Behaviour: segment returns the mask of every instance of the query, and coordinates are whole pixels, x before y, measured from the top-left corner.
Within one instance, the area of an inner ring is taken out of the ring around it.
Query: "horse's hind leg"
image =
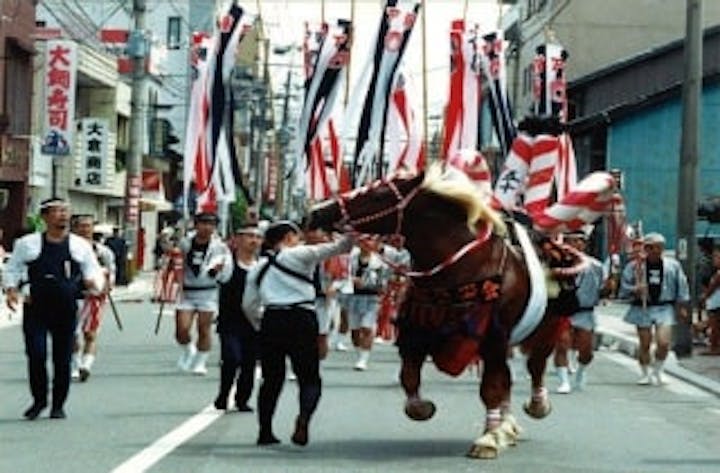
[[[432,401],[422,399],[419,394],[419,389],[421,381],[421,371],[424,361],[424,357],[412,357],[404,356],[402,359],[402,364],[400,376],[400,380],[407,397],[404,410],[407,416],[412,419],[418,421],[429,420],[434,414],[437,408]]]
[[[506,347],[497,343],[489,342],[489,336],[483,351],[484,369],[480,387],[480,396],[486,408],[486,420],[484,432],[473,444],[467,454],[471,458],[491,459],[496,458],[501,449],[515,444],[516,432],[514,428],[517,424],[512,421],[512,416],[509,412],[509,406],[511,382],[510,372],[506,358]],[[507,411],[504,417],[503,410]]]
[[[544,376],[548,358],[554,351],[558,326],[559,317],[553,317],[549,322],[547,315],[541,326],[526,345],[527,349],[527,367],[531,376],[532,384],[532,392],[531,399],[523,406],[526,413],[532,417],[537,419],[541,419],[549,415],[552,409],[547,390],[544,385]]]

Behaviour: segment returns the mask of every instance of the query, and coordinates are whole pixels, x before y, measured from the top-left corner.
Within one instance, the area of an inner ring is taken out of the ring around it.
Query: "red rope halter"
[[[420,185],[414,188],[404,197],[393,181],[385,181],[374,184],[364,191],[360,191],[360,195],[368,190],[385,185],[392,191],[397,199],[395,205],[363,217],[353,219],[348,210],[346,201],[349,194],[341,194],[335,199],[340,209],[343,219],[338,225],[342,228],[357,232],[356,226],[383,218],[395,212],[397,213],[396,227],[393,235],[397,236],[401,235],[405,209],[420,190]],[[382,260],[397,273],[412,278],[430,277],[436,274],[455,263],[468,253],[478,248],[488,241],[492,233],[492,225],[486,224],[476,238],[466,244],[447,258],[430,269],[421,271],[414,271],[408,270],[390,261],[381,254],[379,255]]]

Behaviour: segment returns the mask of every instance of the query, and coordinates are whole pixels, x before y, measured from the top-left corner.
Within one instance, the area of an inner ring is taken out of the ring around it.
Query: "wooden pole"
[[[426,5],[426,1],[422,0],[421,5],[422,12],[421,19],[422,53],[422,67],[423,89],[423,139],[426,152],[428,152],[428,99],[427,76],[427,58],[426,35],[426,20],[427,14]]]

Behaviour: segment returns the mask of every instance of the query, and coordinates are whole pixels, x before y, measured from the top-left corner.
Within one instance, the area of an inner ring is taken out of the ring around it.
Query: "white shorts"
[[[204,290],[183,291],[179,301],[176,307],[176,310],[187,311],[193,311],[218,313],[218,289],[208,289]]]
[[[377,315],[379,303],[379,296],[375,295],[351,295],[348,299],[347,307],[348,311],[348,321],[350,330],[356,330],[362,328],[374,328],[377,321]]]
[[[319,330],[319,335],[325,335],[329,333],[331,324],[333,320],[338,318],[340,309],[339,303],[336,298],[333,297],[329,298],[320,298],[316,299],[315,304]]]

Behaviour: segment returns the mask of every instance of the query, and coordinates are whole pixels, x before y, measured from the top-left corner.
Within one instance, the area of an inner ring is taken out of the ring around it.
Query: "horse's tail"
[[[516,222],[512,222],[514,232],[519,242],[525,261],[528,272],[530,292],[526,306],[522,316],[519,321],[513,328],[510,340],[510,344],[517,344],[531,334],[541,321],[547,305],[547,292],[543,270],[538,257],[526,229],[520,224]]]

